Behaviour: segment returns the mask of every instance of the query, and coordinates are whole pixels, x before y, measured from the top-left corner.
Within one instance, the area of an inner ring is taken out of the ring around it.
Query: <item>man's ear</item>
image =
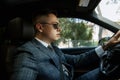
[[[37,31],[42,32],[43,32],[43,28],[41,24],[39,23],[37,23],[35,27],[36,27]]]

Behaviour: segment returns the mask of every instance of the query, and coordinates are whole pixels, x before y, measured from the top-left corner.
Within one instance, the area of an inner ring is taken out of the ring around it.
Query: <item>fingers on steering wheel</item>
[[[120,30],[112,37],[114,37],[116,41],[114,42],[116,43],[120,43]]]
[[[117,39],[119,39],[120,37],[120,30],[113,36]]]

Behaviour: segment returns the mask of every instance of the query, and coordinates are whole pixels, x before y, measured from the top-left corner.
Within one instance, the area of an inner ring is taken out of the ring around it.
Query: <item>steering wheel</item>
[[[105,52],[101,59],[100,66],[100,71],[104,74],[109,76],[109,75],[113,73],[119,68],[119,64],[113,62],[115,62],[114,57],[115,59],[115,57],[112,50],[107,50],[109,51],[105,51]],[[118,61],[117,60],[117,62],[118,62]]]

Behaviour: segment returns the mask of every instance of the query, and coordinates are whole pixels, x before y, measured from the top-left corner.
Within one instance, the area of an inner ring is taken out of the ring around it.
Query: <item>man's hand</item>
[[[102,46],[104,50],[108,49],[108,48],[112,47],[117,44],[120,43],[120,29],[108,42],[104,45]]]

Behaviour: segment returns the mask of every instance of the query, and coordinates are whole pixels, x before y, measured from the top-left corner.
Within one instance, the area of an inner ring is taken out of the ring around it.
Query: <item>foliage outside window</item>
[[[56,44],[61,48],[73,48],[84,47],[88,46],[86,47],[94,47],[98,45],[99,35],[98,30],[99,32],[99,26],[95,24],[88,21],[83,20],[76,18],[59,18],[60,24],[61,29],[62,27],[61,37],[57,42],[56,40]],[[105,28],[103,32],[105,32],[103,33],[107,32],[109,33],[105,35],[111,34],[107,31],[106,30]],[[105,37],[104,33],[103,35],[102,33],[103,37]]]

